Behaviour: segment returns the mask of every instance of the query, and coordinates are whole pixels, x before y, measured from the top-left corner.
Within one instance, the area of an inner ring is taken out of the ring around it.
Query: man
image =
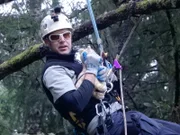
[[[90,135],[124,135],[123,117],[122,113],[121,106],[114,96],[116,95],[115,90],[118,90],[118,82],[114,80],[114,87],[111,93],[107,93],[103,99],[99,100],[98,94],[102,94],[103,89],[95,91],[96,83],[97,78],[103,82],[106,80],[107,69],[102,64],[102,60],[100,56],[90,49],[90,51],[82,52],[80,55],[82,63],[78,63],[76,56],[77,52],[72,49],[72,33],[73,29],[68,19],[65,15],[60,12],[60,9],[56,8],[51,15],[46,16],[41,23],[41,35],[43,40],[45,44],[49,46],[50,50],[46,55],[46,63],[43,71],[42,80],[43,86],[45,90],[47,96],[58,112],[74,126],[75,126],[77,130]],[[126,112],[127,117],[127,121],[128,135],[180,135],[180,126],[176,124],[163,121],[155,122],[157,121],[150,118],[139,112],[131,111]],[[85,68],[84,76],[81,84],[77,87],[76,85],[79,80],[81,72],[83,68],[83,64]],[[106,86],[104,89],[106,90]]]

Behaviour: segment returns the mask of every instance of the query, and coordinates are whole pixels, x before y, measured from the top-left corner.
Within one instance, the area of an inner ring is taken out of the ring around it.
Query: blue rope
[[[97,41],[97,43],[99,47],[100,51],[100,55],[102,56],[103,51],[103,47],[101,43],[101,39],[99,35],[99,33],[97,27],[97,26],[94,15],[91,5],[90,0],[87,0],[87,4],[89,13],[93,26],[93,27]]]

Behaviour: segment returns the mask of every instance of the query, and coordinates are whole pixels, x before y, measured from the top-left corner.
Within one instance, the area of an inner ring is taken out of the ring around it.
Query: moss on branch
[[[32,46],[28,48],[28,49],[12,58],[6,61],[1,64],[0,65],[0,79],[4,78],[7,75],[14,72],[19,70],[24,67],[33,62],[40,59],[42,57],[44,57],[40,55],[40,48],[41,44],[37,44],[37,45]]]

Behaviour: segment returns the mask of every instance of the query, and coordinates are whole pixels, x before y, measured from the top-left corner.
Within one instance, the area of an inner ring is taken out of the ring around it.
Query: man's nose
[[[64,36],[62,35],[61,34],[58,41],[60,42],[64,42],[65,40]]]

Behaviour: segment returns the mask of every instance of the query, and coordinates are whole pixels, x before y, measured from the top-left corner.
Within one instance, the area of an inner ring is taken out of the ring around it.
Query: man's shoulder
[[[74,75],[74,71],[70,69],[67,68],[67,67],[59,65],[52,65],[47,68],[46,69],[44,73],[44,74],[47,73],[52,73],[52,74],[56,73],[66,75],[64,74],[71,75],[73,76]]]
[[[47,61],[44,66],[43,69],[43,75],[45,73],[47,69],[50,70],[48,69],[55,70],[61,70],[62,71],[66,69],[67,70],[68,69],[66,65],[69,64],[65,61]]]

